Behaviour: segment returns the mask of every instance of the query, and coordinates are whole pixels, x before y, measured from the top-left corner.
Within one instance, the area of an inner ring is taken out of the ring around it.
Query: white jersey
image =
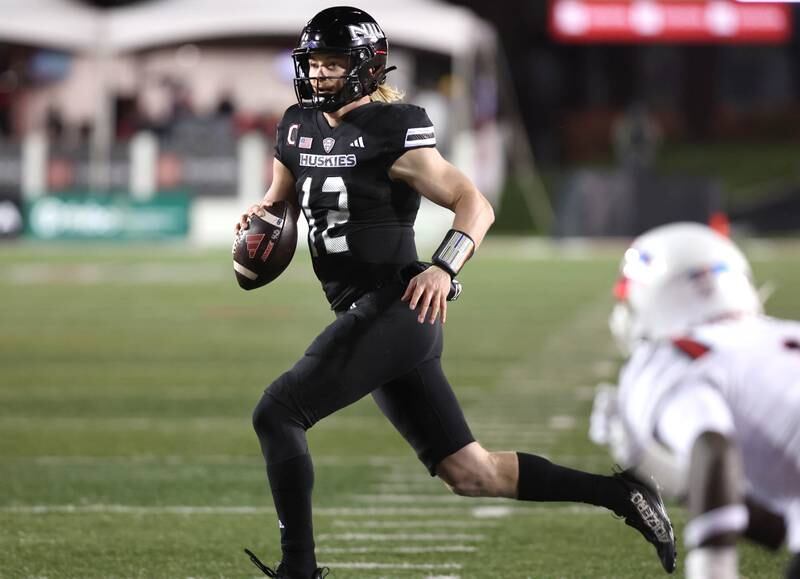
[[[733,437],[742,453],[748,494],[766,505],[784,514],[789,528],[788,543],[791,551],[800,552],[800,323],[761,316],[746,317],[697,327],[685,338],[664,342],[641,344],[621,373],[618,406],[625,428],[634,448],[642,448],[656,440],[669,449],[682,467],[686,468],[692,446],[697,436],[705,431],[716,431]]]

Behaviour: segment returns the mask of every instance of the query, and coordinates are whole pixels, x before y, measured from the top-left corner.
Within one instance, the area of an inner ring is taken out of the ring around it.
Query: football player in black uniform
[[[446,316],[448,294],[455,293],[453,279],[483,239],[494,218],[491,206],[470,180],[437,153],[434,127],[421,107],[396,103],[397,92],[385,84],[388,43],[378,23],[363,11],[345,6],[320,11],[304,28],[293,55],[298,104],[288,108],[278,128],[273,180],[262,202],[244,213],[235,229],[246,228],[249,216],[277,200],[288,200],[305,214],[309,227],[308,239],[314,270],[337,317],[312,343],[300,360],[267,388],[254,412],[253,421],[261,446],[281,531],[282,560],[276,571],[267,567],[248,551],[254,563],[268,576],[295,579],[324,577],[315,560],[311,500],[314,474],[305,431],[325,417],[369,394],[414,450],[432,475],[440,477],[456,494],[538,501],[580,501],[611,508],[655,545],[664,568],[671,573],[676,562],[672,527],[657,493],[626,475],[600,476],[558,466],[541,457],[523,453],[486,451],[474,438],[441,367],[442,329]],[[413,227],[421,195],[455,212],[453,228],[447,232],[429,267],[417,261]]]

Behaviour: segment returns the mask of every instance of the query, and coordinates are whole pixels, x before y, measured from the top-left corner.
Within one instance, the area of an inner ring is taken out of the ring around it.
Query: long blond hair
[[[385,84],[380,84],[376,90],[369,95],[372,102],[373,101],[378,101],[388,103],[401,101],[404,97],[405,93],[395,87]]]

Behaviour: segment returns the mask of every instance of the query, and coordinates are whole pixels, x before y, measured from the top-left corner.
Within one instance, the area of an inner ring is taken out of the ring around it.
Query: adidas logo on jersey
[[[362,136],[360,136],[352,142],[350,143],[350,147],[361,148],[365,148],[364,142]]]

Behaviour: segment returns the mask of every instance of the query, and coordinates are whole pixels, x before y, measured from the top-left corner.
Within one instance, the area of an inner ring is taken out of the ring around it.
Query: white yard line
[[[418,484],[429,483],[433,479],[430,475],[423,471],[393,471],[382,475],[382,481],[386,483],[395,483],[399,484],[403,483]]]
[[[367,494],[351,495],[352,499],[358,502],[369,503],[394,504],[449,503],[460,504],[475,503],[475,499],[446,493],[447,492],[443,490],[441,494],[428,495],[416,494]],[[509,499],[495,498],[483,498],[479,501],[484,504],[503,504],[509,502]]]
[[[64,505],[17,505],[0,507],[0,512],[18,514],[36,515],[57,514],[130,514],[143,515],[147,514],[158,515],[166,514],[185,515],[274,515],[274,509],[270,507],[248,506],[194,506],[178,505],[146,506],[111,504],[86,504],[76,505],[66,504]],[[469,516],[473,509],[467,508],[377,507],[323,507],[314,509],[315,516],[339,517],[373,517],[394,516],[398,517],[421,516]]]
[[[445,492],[442,481],[428,481],[425,483],[379,483],[370,487],[377,493],[396,494],[400,494],[420,492],[425,495],[433,491],[442,490],[440,491]]]
[[[43,455],[31,457],[10,457],[2,460],[6,463],[23,463],[63,465],[91,465],[117,463],[130,464],[130,463],[159,465],[164,464],[174,465],[223,464],[262,465],[263,458],[259,455],[246,456],[242,455],[157,455],[143,454],[141,455],[117,455],[103,456],[81,455]],[[383,468],[390,464],[396,465],[416,466],[420,463],[403,459],[362,456],[346,456],[330,455],[328,456],[313,457],[314,464],[321,466],[361,466]],[[420,475],[406,474],[405,478],[397,478],[398,481],[427,482],[431,484],[432,477],[425,472],[423,467],[419,465]],[[74,422],[85,421],[85,418],[75,418]],[[149,423],[142,422],[140,426],[148,426]],[[27,418],[18,421],[23,422],[32,420]],[[8,420],[3,418],[3,423]],[[137,421],[142,419],[131,419]]]
[[[326,541],[361,542],[386,542],[409,541],[455,541],[478,542],[485,540],[486,536],[481,534],[451,533],[323,533],[316,536],[317,540],[322,542]]]
[[[158,515],[162,514],[187,515],[247,515],[274,514],[274,508],[247,506],[181,506],[177,505],[165,506],[141,506],[110,504],[94,504],[92,505],[42,505],[8,506],[0,508],[0,512],[19,514],[41,515],[48,514],[134,514],[138,515],[149,514]]]
[[[462,545],[441,545],[439,546],[418,547],[406,546],[402,546],[381,548],[380,546],[362,547],[327,547],[323,546],[315,548],[318,554],[360,554],[383,553],[406,554],[441,553],[472,553],[477,551],[477,547]]]
[[[320,562],[318,565],[328,567],[334,570],[340,569],[363,570],[424,570],[428,571],[439,570],[459,570],[463,568],[463,565],[456,563],[440,563],[436,564],[430,563],[392,563],[370,562]]]
[[[377,521],[337,520],[333,522],[333,526],[342,527],[377,528],[471,528],[481,527],[482,528],[499,526],[497,522],[487,521],[483,520],[479,521],[471,520],[445,520],[411,521]]]
[[[459,517],[469,516],[479,519],[501,518],[517,514],[556,513],[597,514],[607,514],[606,509],[585,505],[566,505],[540,506],[532,504],[517,503],[513,506],[487,506],[459,508],[425,507],[324,507],[314,509],[315,516],[334,517],[400,517],[418,516],[422,517],[453,516]],[[68,504],[54,505],[41,504],[37,505],[10,505],[0,507],[0,513],[31,515],[62,514],[99,514],[175,515],[274,515],[273,507],[249,506],[200,506],[178,505],[145,506],[113,504],[84,504],[76,505]]]

